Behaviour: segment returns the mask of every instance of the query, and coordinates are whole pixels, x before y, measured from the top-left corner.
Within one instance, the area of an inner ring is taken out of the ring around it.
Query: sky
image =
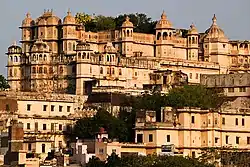
[[[0,18],[1,22],[0,35],[0,74],[6,76],[6,71],[7,57],[5,54],[8,47],[15,41],[19,41],[20,39],[21,31],[18,29],[27,12],[30,12],[32,18],[37,18],[43,13],[44,9],[52,9],[55,14],[62,18],[66,15],[69,8],[73,14],[79,12],[84,12],[89,14],[115,16],[125,13],[145,13],[154,20],[158,20],[163,10],[166,12],[167,16],[175,28],[188,28],[193,22],[199,31],[199,32],[203,32],[210,27],[213,14],[216,14],[218,25],[222,28],[229,39],[236,40],[250,40],[250,0],[173,0],[96,0],[0,0]]]

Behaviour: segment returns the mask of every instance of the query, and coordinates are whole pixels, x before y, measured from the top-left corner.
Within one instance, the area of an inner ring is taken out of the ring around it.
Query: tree
[[[0,90],[5,90],[9,88],[10,88],[10,87],[7,81],[3,75],[0,75]]]
[[[76,21],[76,23],[84,25],[84,26],[89,23],[93,21],[92,17],[90,15],[83,13],[78,13],[75,15]]]
[[[86,165],[86,167],[105,167],[105,162],[101,161],[100,159],[96,157],[92,157]]]
[[[108,17],[100,15],[99,14],[96,18],[95,16],[96,27],[97,31],[99,31],[112,30],[116,28],[116,24],[113,17]]]

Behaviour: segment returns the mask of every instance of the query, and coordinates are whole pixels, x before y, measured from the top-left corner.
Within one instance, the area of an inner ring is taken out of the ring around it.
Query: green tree
[[[100,15],[99,15],[95,17],[96,27],[97,31],[112,30],[116,28],[116,24],[113,17],[108,17]]]
[[[7,81],[3,75],[0,75],[0,90],[5,90],[9,88],[10,88],[10,87]]]
[[[86,167],[105,167],[105,162],[101,161],[100,159],[96,157],[92,157],[86,165]]]
[[[78,13],[75,15],[76,21],[76,23],[84,25],[84,26],[89,23],[93,21],[92,17],[88,14],[82,13]]]

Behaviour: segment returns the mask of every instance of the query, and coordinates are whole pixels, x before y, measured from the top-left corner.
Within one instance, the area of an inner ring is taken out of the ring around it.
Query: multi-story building
[[[102,87],[112,86],[113,87],[121,87],[124,91],[129,90],[143,90],[144,84],[149,84],[149,74],[157,70],[167,70],[180,71],[188,75],[189,83],[199,83],[200,79],[200,74],[226,74],[231,72],[248,70],[249,57],[250,53],[249,51],[250,45],[248,41],[229,41],[223,31],[217,24],[216,16],[214,15],[212,24],[205,33],[199,33],[193,23],[190,27],[186,35],[181,29],[174,28],[171,22],[163,11],[160,19],[155,26],[156,34],[148,34],[138,33],[133,31],[134,26],[127,17],[119,30],[113,30],[97,32],[86,32],[83,26],[77,23],[74,17],[69,10],[66,17],[62,20],[55,15],[52,11],[45,11],[41,16],[33,20],[28,12],[21,26],[22,33],[21,46],[13,45],[8,48],[8,81],[12,89],[20,91],[30,90],[35,91],[40,90],[58,92],[70,91],[79,95],[95,91]]]

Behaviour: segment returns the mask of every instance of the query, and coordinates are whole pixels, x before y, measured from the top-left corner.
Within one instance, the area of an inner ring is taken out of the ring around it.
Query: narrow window
[[[70,108],[72,107],[68,106],[67,107],[67,112],[70,112]]]
[[[62,128],[62,124],[59,124],[59,129],[61,132]]]
[[[46,130],[46,124],[43,124],[43,130]]]
[[[103,74],[103,67],[100,67],[100,74]]]
[[[27,111],[30,111],[31,109],[31,105],[29,104],[27,104]]]
[[[225,125],[225,117],[223,117],[222,120],[222,124]]]
[[[192,79],[192,73],[190,73],[189,77],[190,75],[190,79]]]
[[[247,144],[250,144],[250,137],[247,137]]]
[[[42,144],[42,153],[45,153],[45,144]]]
[[[235,125],[238,125],[238,118],[236,118],[235,121]]]
[[[27,123],[27,129],[30,129],[30,123]]]
[[[28,151],[31,151],[32,150],[32,146],[30,142],[28,145]]]
[[[170,135],[167,135],[167,142],[170,142]]]
[[[226,144],[228,144],[229,138],[230,137],[226,135]]]
[[[6,104],[6,111],[10,111],[10,105],[8,104]]]
[[[217,137],[215,137],[215,143],[218,143],[219,138]]]
[[[143,134],[137,134],[137,143],[143,143]]]
[[[192,158],[195,158],[195,151],[192,151]]]
[[[47,111],[47,105],[43,105],[43,111]]]
[[[236,144],[239,144],[239,141],[240,137],[236,137]]]
[[[51,105],[51,110],[53,113],[55,106],[54,105]]]
[[[196,79],[198,79],[199,78],[199,74],[197,72],[196,74]]]
[[[195,123],[195,118],[196,117],[192,116],[192,121],[191,119],[192,123]]]
[[[153,134],[149,134],[149,142],[153,142]]]
[[[242,126],[246,125],[245,124],[245,121],[243,117],[242,119]]]
[[[59,106],[59,112],[62,112],[63,106]]]
[[[217,118],[215,118],[215,125],[217,125]]]

